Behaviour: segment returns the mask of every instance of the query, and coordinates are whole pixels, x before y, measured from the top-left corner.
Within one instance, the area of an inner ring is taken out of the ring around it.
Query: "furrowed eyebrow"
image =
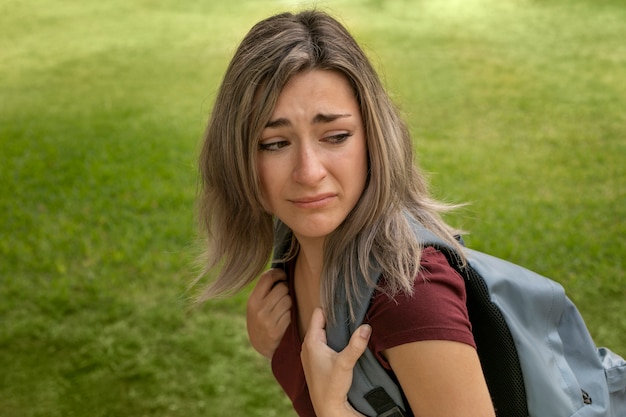
[[[284,118],[278,118],[280,119],[271,120],[267,123],[265,127],[268,128],[275,128],[289,126],[291,125],[291,123],[288,119]]]
[[[320,113],[315,116],[312,121],[312,124],[323,123],[329,123],[341,118],[346,118],[352,116],[349,114],[322,114]]]
[[[341,118],[347,118],[353,116],[350,114],[326,114],[318,113],[311,121],[312,124],[329,123]],[[282,127],[291,126],[291,122],[285,118],[279,118],[274,120],[270,120],[265,127],[268,128],[277,128]]]

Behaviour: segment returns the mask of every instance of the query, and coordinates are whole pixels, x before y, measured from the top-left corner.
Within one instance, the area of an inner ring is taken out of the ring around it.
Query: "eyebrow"
[[[325,123],[329,123],[341,118],[345,118],[353,116],[350,114],[325,114],[319,113],[314,116],[311,122],[313,124]],[[288,126],[291,126],[291,122],[286,118],[279,118],[274,120],[271,120],[266,124],[265,128],[276,128]]]

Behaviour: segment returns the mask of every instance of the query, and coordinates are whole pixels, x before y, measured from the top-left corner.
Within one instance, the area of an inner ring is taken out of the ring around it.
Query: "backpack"
[[[464,279],[467,293],[467,307],[478,354],[497,417],[626,417],[626,361],[608,349],[596,347],[579,312],[558,283],[522,267],[483,253],[465,248],[465,266],[454,248],[418,223],[412,222],[413,231],[424,247],[433,246],[445,255],[449,263]],[[368,416],[400,417],[405,415],[406,405],[401,390],[375,358],[368,348],[355,366],[353,382],[347,398],[358,411]],[[347,307],[337,309],[335,323],[327,326],[327,339],[330,347],[339,351],[347,346],[350,336],[362,322],[374,291],[362,281],[362,287],[357,290],[360,308],[356,312],[356,321],[351,322]],[[285,254],[290,245],[290,230],[278,220],[275,230],[275,254]],[[380,271],[370,270],[370,276],[380,276]]]

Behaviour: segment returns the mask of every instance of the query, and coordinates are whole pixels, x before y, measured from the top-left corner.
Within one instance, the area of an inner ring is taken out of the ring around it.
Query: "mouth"
[[[322,207],[330,203],[337,195],[333,193],[327,193],[311,196],[305,196],[289,200],[296,206],[302,208],[315,208]]]

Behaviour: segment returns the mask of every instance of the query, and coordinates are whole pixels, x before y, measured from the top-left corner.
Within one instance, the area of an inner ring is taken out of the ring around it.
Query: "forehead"
[[[342,108],[357,112],[359,108],[353,88],[347,78],[342,74],[336,71],[315,69],[296,74],[291,78],[280,92],[273,112],[272,117],[283,117],[288,113],[294,113],[310,111],[336,111]]]

